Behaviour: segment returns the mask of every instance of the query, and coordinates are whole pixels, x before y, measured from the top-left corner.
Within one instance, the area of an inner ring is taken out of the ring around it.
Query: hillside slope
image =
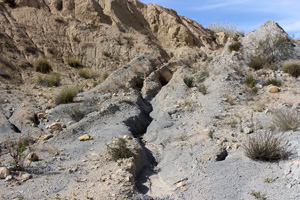
[[[228,35],[207,30],[193,20],[178,15],[175,11],[152,4],[146,5],[136,0],[16,0],[16,5],[0,2],[0,36],[1,40],[0,53],[0,199],[130,199],[134,200],[163,199],[223,199],[299,199],[299,162],[300,158],[299,123],[300,80],[297,73],[300,56],[300,45],[289,37],[285,31],[275,22],[267,21],[257,29],[247,34]],[[251,159],[246,155],[247,145],[254,138],[264,138],[264,133],[271,133],[286,151],[278,151],[263,161]],[[60,74],[61,79],[51,87],[48,80],[38,80],[52,75],[36,72],[37,62],[42,57],[47,59],[52,71]],[[57,98],[60,92],[66,93],[66,88],[76,88],[77,92],[69,103],[60,102],[64,97]],[[294,72],[282,66],[296,66]],[[290,120],[292,125],[282,128]]]

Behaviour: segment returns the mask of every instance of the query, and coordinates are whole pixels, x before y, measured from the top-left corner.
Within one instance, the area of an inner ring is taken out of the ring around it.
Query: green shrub
[[[194,82],[194,78],[192,77],[185,76],[183,79],[183,80],[187,87],[188,86],[190,89],[192,87]]]
[[[15,170],[24,170],[25,165],[26,154],[25,156],[25,152],[28,148],[30,151],[30,147],[33,143],[33,141],[31,138],[27,137],[20,136],[19,138],[15,140],[11,139],[6,140],[6,146],[9,152],[9,154],[13,159]]]
[[[247,142],[245,145],[245,150],[246,156],[252,159],[252,160],[271,161],[275,161],[288,158],[290,154],[290,153],[287,149],[287,143],[282,136],[279,136],[269,131],[267,131],[263,133],[256,136],[249,137]]]
[[[44,75],[44,76],[40,74],[37,75],[37,83],[41,85],[46,85],[44,86],[51,87],[56,86],[56,87],[60,85],[61,77],[60,73],[52,72],[48,75]]]
[[[58,95],[55,100],[56,105],[69,103],[73,102],[74,98],[77,96],[78,90],[77,88],[73,87],[70,88],[66,87],[64,88],[63,88],[61,92]]]
[[[284,62],[283,66],[283,70],[285,73],[289,73],[292,76],[296,78],[299,76],[300,76],[300,61],[287,61],[285,62]]]
[[[78,68],[82,67],[82,65],[80,59],[76,58],[77,59],[72,59],[68,60],[67,64],[72,67],[74,68]]]
[[[230,52],[235,51],[239,51],[240,47],[241,47],[241,43],[237,42],[232,43],[231,46],[230,44],[228,48]]]
[[[281,129],[281,130],[286,131],[291,130],[296,131],[300,125],[300,119],[298,114],[297,111],[293,110],[285,109],[278,109],[274,114],[272,121],[273,124]]]
[[[262,192],[257,192],[253,191],[250,193],[250,195],[255,197],[256,199],[261,200],[266,200],[267,199],[265,194],[260,193]]]
[[[119,160],[119,159],[128,158],[132,157],[133,155],[132,151],[127,147],[127,142],[126,140],[122,138],[118,138],[117,144],[107,145],[107,150],[111,158],[111,160],[115,161],[115,162]]]
[[[35,66],[35,71],[37,72],[44,73],[48,73],[52,71],[52,68],[50,64],[49,63],[46,58],[40,58],[36,61]]]
[[[280,87],[282,84],[282,82],[280,80],[276,79],[269,79],[263,84],[266,86],[271,85]]]
[[[246,78],[244,83],[245,83],[246,86],[250,88],[253,88],[255,86],[256,82],[256,81],[252,73],[249,73]]]

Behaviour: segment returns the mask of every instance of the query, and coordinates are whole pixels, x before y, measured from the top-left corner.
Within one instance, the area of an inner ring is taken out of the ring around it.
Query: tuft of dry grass
[[[288,61],[284,62],[283,67],[284,68],[282,68],[285,73],[287,73],[296,78],[299,76],[300,76],[300,61],[292,60],[290,61]]]
[[[61,90],[61,91],[57,96],[55,100],[56,105],[69,103],[73,102],[74,98],[77,96],[78,90],[76,87],[69,87],[71,88],[66,87]]]
[[[229,37],[236,37],[236,35],[244,35],[244,33],[243,31],[239,31],[236,25],[235,25],[231,23],[230,24],[226,23],[211,23],[207,28],[214,32],[218,33],[219,32],[223,32]]]
[[[253,74],[251,73],[249,73],[246,78],[245,81],[246,82],[244,82],[247,87],[252,88],[255,86],[256,82],[256,81]]]
[[[74,59],[69,59],[67,62],[68,65],[74,68],[78,68],[82,67],[82,63],[81,63],[80,59],[76,58]]]
[[[41,58],[37,59],[37,60],[35,64],[35,71],[37,72],[44,73],[48,73],[52,71],[52,68],[50,64],[47,60],[46,58]]]
[[[56,86],[56,87],[60,85],[61,77],[62,76],[58,73],[52,72],[48,75],[44,75],[44,76],[40,74],[38,74],[36,79],[37,83],[37,84],[44,85],[48,87],[51,87]]]
[[[300,124],[300,119],[298,114],[297,111],[293,110],[285,109],[278,109],[274,114],[272,121],[273,124],[281,129],[281,130],[286,131],[291,130],[295,131],[299,128]]]
[[[249,137],[247,143],[244,145],[245,149],[245,155],[253,160],[268,161],[279,161],[277,160],[287,159],[290,154],[291,154],[287,149],[288,143],[282,135],[275,134],[271,131],[267,131],[263,133],[256,136]]]

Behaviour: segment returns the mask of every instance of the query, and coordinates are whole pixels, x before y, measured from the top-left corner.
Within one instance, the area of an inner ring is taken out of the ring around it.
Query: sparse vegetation
[[[80,76],[84,78],[84,79],[88,79],[93,77],[94,76],[90,73],[89,69],[85,68],[81,69],[80,69],[78,73],[79,75]]]
[[[266,86],[271,85],[280,87],[282,84],[282,82],[280,80],[276,79],[269,79],[263,84]]]
[[[197,86],[197,87],[199,91],[200,92],[204,95],[208,94],[208,90],[206,86],[202,83],[198,85]]]
[[[266,183],[272,183],[276,180],[273,178],[267,178],[263,181]]]
[[[150,34],[151,31],[149,29],[145,28],[143,28],[141,32],[142,32],[142,34],[146,35]]]
[[[273,124],[281,129],[281,130],[286,131],[291,130],[295,131],[299,128],[300,124],[300,119],[298,114],[296,110],[282,109],[278,109],[274,114],[272,121]]]
[[[62,76],[58,73],[52,72],[48,75],[44,75],[40,74],[37,75],[37,80],[36,80],[39,85],[43,85],[49,87],[56,86],[56,87],[60,85],[61,77]]]
[[[37,72],[44,73],[48,73],[52,71],[52,68],[50,64],[49,63],[46,58],[40,58],[36,61],[35,66],[35,71]]]
[[[256,82],[256,81],[253,74],[251,73],[249,73],[246,78],[245,81],[246,82],[244,82],[247,87],[252,88],[255,86]]]
[[[237,25],[231,24],[225,23],[227,24],[221,23],[211,23],[207,28],[214,32],[218,33],[219,32],[223,32],[225,33],[227,37],[233,37],[237,34],[240,35],[244,35],[244,32],[243,31],[239,31],[236,26]]]
[[[198,77],[197,80],[198,83],[201,83],[205,81],[209,75],[209,73],[206,69],[205,71],[202,71]]]
[[[56,105],[69,103],[73,102],[73,101],[76,96],[78,92],[78,89],[75,87],[66,87],[64,88],[63,88],[61,92],[58,95],[55,100]]]
[[[265,66],[272,64],[273,64],[281,60],[283,60],[291,54],[292,50],[292,42],[290,38],[286,37],[284,37],[278,34],[273,36],[270,34],[263,40],[259,41],[258,46],[257,53],[256,51],[257,56],[263,57],[265,62]]]
[[[193,77],[185,76],[183,79],[183,80],[187,87],[191,88],[192,86],[193,88],[194,78]]]
[[[105,51],[103,53],[104,56],[109,58],[110,56],[111,58],[111,54],[109,52]]]
[[[263,133],[256,136],[248,137],[248,141],[245,145],[245,150],[246,156],[252,159],[252,160],[271,161],[275,161],[288,158],[290,154],[290,152],[286,149],[287,147],[287,143],[283,137],[270,131],[267,131]]]
[[[283,70],[286,74],[287,73],[296,78],[299,76],[300,76],[300,61],[287,61],[285,62],[284,62],[283,66]]]
[[[67,63],[69,66],[74,68],[78,68],[82,67],[82,63],[81,63],[80,59],[76,58],[74,59],[69,59],[67,62]]]
[[[111,156],[111,160],[115,161],[116,163],[119,159],[128,158],[129,158],[133,156],[133,154],[131,150],[127,147],[127,142],[126,140],[122,138],[118,138],[118,142],[117,140],[116,144],[107,145],[107,150],[110,156]]]
[[[255,197],[256,199],[261,200],[266,200],[267,199],[265,194],[263,194],[260,192],[258,192],[252,191],[250,195]]]
[[[231,44],[231,46],[230,44],[228,48],[230,52],[235,51],[239,51],[241,46],[241,43],[239,42],[235,42]]]
[[[6,145],[9,152],[9,154],[12,158],[13,159],[13,163],[15,170],[24,170],[25,166],[25,161],[26,157],[25,152],[28,148],[30,151],[30,146],[31,146],[33,142],[31,138],[27,137],[19,136],[18,139],[7,139],[6,141]]]
[[[260,56],[253,56],[248,64],[248,66],[254,69],[255,70],[259,70],[263,68],[264,68],[265,64],[266,66],[267,61],[263,58]]]

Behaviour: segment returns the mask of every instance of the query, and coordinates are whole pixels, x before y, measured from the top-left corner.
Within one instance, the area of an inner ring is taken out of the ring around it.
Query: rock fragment
[[[5,179],[8,175],[9,177],[10,172],[9,172],[8,168],[4,167],[1,167],[0,170],[0,179]]]
[[[94,138],[87,134],[85,134],[79,137],[78,138],[79,141],[82,141],[93,140]]]

